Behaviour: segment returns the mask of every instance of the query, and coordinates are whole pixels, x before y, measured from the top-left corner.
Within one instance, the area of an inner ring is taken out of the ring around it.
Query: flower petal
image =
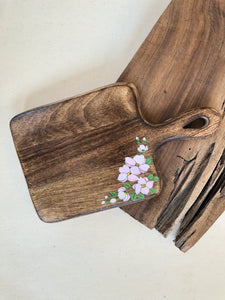
[[[131,196],[127,193],[123,201],[125,201],[123,202],[129,201],[130,197]]]
[[[135,166],[133,167],[131,167],[131,173],[135,175],[140,175],[141,173],[139,168]]]
[[[128,180],[132,182],[137,181],[138,181],[138,177],[135,175],[132,174],[128,176]]]
[[[110,203],[116,203],[118,201],[114,198],[113,197],[110,201]]]
[[[135,162],[139,164],[140,165],[141,165],[145,164],[145,160],[146,162],[144,155],[136,155],[134,158]]]
[[[154,181],[151,181],[147,182],[146,186],[150,189],[153,187]]]
[[[118,193],[121,192],[127,191],[126,190],[126,188],[125,187],[121,187],[118,189]]]
[[[119,172],[122,173],[123,173],[127,174],[130,170],[130,169],[127,165],[123,165],[125,166],[119,168]]]
[[[105,201],[102,201],[101,203],[102,205],[105,204]]]
[[[141,185],[140,184],[137,184],[133,185],[134,190],[135,188],[135,193],[138,195],[140,193],[141,189]]]
[[[118,193],[118,195],[119,199],[123,200],[126,196],[126,194],[125,193],[121,191],[121,192]]]
[[[139,166],[139,168],[143,174],[144,173],[147,172],[150,166],[146,164],[143,164]]]
[[[143,178],[141,178],[138,180],[138,184],[142,185],[140,184],[146,184],[146,180]]]
[[[145,187],[146,188],[142,188],[141,191],[142,194],[147,195],[149,194],[149,188]]]
[[[127,180],[127,175],[123,173],[122,173],[118,176],[117,180],[121,182],[126,182]]]
[[[130,166],[135,166],[136,163],[134,159],[129,157],[126,157],[125,160],[126,165],[132,167]]]

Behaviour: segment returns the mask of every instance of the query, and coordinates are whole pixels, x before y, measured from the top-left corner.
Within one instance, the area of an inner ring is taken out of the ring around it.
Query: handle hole
[[[209,119],[207,117],[203,116],[199,117],[193,120],[187,124],[182,128],[186,129],[201,129],[205,127],[209,124]]]

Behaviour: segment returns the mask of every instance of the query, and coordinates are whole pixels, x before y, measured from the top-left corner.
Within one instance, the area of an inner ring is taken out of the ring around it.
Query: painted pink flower
[[[125,160],[126,165],[131,168],[131,170],[132,174],[136,175],[140,175],[142,173],[146,173],[148,170],[150,166],[144,162],[146,162],[144,155],[136,155],[134,158],[126,157]]]
[[[110,203],[114,204],[115,203],[118,201],[114,198],[113,197],[110,201]]]
[[[118,189],[118,195],[119,199],[123,200],[124,202],[129,201],[130,197],[131,196],[127,193],[126,192],[126,188],[124,187],[122,187]]]
[[[137,150],[140,152],[144,152],[148,150],[148,146],[142,145],[140,145]]]
[[[141,193],[145,195],[148,195],[150,190],[153,186],[154,182],[153,181],[149,181],[148,178],[144,177],[145,178],[140,178],[138,181],[138,183],[133,185],[134,190],[137,195]]]
[[[133,169],[133,171],[132,172],[132,168],[131,168],[127,165],[122,166],[124,167],[119,168],[120,175],[119,175],[117,179],[118,179],[118,181],[122,182],[126,182],[128,180],[132,182],[139,180],[137,179],[139,178],[135,175],[139,175],[141,173],[136,174]]]

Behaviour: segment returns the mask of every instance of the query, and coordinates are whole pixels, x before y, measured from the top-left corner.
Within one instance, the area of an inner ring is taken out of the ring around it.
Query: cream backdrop
[[[118,299],[140,300],[177,299],[225,299],[225,213],[193,249],[186,254],[181,253],[172,243],[173,235],[166,239],[154,230],[152,232],[119,209],[111,210],[54,224],[47,224],[40,221],[36,214],[29,196],[25,181],[13,144],[9,128],[9,120],[16,114],[31,108],[68,97],[115,82],[143,40],[168,4],[169,0],[50,0],[0,0],[0,68],[1,72],[0,89],[0,226],[0,299],[39,300],[95,299],[99,300]]]

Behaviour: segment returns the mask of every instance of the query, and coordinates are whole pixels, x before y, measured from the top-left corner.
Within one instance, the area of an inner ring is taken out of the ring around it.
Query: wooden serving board
[[[160,123],[177,116],[191,109],[201,107],[211,107],[217,109],[223,117],[222,124],[219,131],[211,137],[204,140],[185,141],[174,140],[160,148],[155,155],[157,169],[165,176],[166,180],[161,194],[153,200],[125,207],[124,210],[136,219],[150,228],[156,227],[165,237],[183,218],[176,240],[176,244],[182,251],[186,251],[192,247],[211,226],[225,209],[224,187],[225,175],[224,149],[225,129],[224,109],[225,105],[225,0],[173,0],[163,14],[118,80],[135,83],[140,93],[140,109],[145,119],[153,123]]]
[[[143,120],[138,110],[139,102],[138,90],[131,84],[115,84],[69,99],[31,110],[14,117],[11,122],[11,130],[20,161],[25,175],[32,200],[40,218],[48,223],[128,204],[150,199],[160,193],[161,189],[160,178],[155,167],[153,157],[155,150],[165,142],[174,138],[196,138],[205,137],[211,134],[220,126],[220,116],[215,110],[207,109],[199,109],[192,111],[158,126],[154,126]],[[200,119],[203,123],[200,129],[189,128],[188,124]]]

